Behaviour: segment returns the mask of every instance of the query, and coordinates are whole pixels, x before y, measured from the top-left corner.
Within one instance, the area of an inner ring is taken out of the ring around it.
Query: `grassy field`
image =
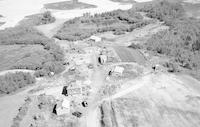
[[[96,6],[94,5],[89,4],[80,2],[77,2],[75,3],[71,1],[62,1],[64,2],[60,2],[45,4],[44,6],[45,8],[49,9],[64,10],[68,10],[77,9],[80,8],[78,9],[92,8],[96,8]]]
[[[41,66],[43,61],[46,59],[45,56],[46,55],[49,53],[43,49],[43,46],[39,45],[5,45],[1,45],[0,48],[0,59],[1,57],[0,64],[0,71],[11,69],[15,68],[16,66],[18,67],[22,66],[24,67],[28,66],[33,68],[31,69],[34,69]]]
[[[115,46],[114,48],[116,52],[120,58],[122,62],[135,62],[139,64],[144,65],[146,61],[145,57],[143,55],[140,51],[133,49],[119,46]]]

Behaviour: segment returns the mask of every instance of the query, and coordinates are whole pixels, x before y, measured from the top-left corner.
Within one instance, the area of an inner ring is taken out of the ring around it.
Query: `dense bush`
[[[52,16],[50,11],[47,11],[43,13],[41,19],[41,23],[39,24],[46,24],[55,22],[56,18],[55,20],[55,17]]]
[[[161,1],[156,1],[144,3],[137,7],[136,8],[137,11],[141,11],[146,12],[149,17],[158,19],[165,22],[164,23],[170,28],[167,30],[161,31],[152,36],[143,46],[147,48],[147,50],[150,50],[160,54],[163,54],[167,56],[172,59],[172,61],[176,64],[168,63],[164,64],[164,66],[168,68],[168,71],[172,72],[177,71],[177,64],[185,68],[192,70],[199,70],[200,66],[200,22],[196,19],[191,18],[187,18],[184,13],[185,13],[181,4],[174,2],[169,2],[166,0],[159,0]],[[134,49],[138,47],[134,45]]]
[[[99,33],[110,31],[111,31],[115,32],[113,33],[119,35],[119,34],[123,34],[126,32],[130,32],[136,28],[141,27],[145,25],[149,24],[149,22],[145,21],[141,15],[132,10],[125,10],[127,11],[119,10],[115,10],[115,11],[103,13],[101,14],[95,14],[94,16],[88,15],[90,14],[85,14],[81,17],[75,18],[64,23],[63,27],[60,29],[54,37],[55,37],[62,40],[67,40],[72,41],[81,40],[89,37],[94,34]]]
[[[168,30],[163,31],[156,34],[150,39],[148,41],[146,44],[147,49],[150,50],[154,51],[158,53],[167,55],[168,56],[173,57],[176,62],[177,62],[183,67],[190,69],[195,68],[199,68],[200,66],[200,39],[200,22],[194,19],[181,18],[183,19],[178,19],[171,21],[170,25],[170,29]]]
[[[46,63],[45,63],[42,68],[41,70],[36,71],[34,75],[37,77],[47,76],[51,76],[51,72],[55,73],[53,74],[58,74],[64,71],[65,68],[62,62],[54,62],[50,61]]]
[[[14,63],[16,64],[11,67],[13,69],[28,69],[40,71],[40,70],[46,72],[44,73],[48,73],[50,70],[44,68],[47,62],[48,63],[52,63],[52,66],[54,66],[56,62],[56,65],[59,66],[58,68],[63,68],[62,62],[63,64],[64,58],[63,50],[57,45],[52,41],[54,40],[49,39],[42,34],[37,31],[31,27],[29,27],[20,25],[13,28],[10,28],[0,31],[0,45],[9,45],[20,44],[31,45],[38,44],[42,45],[47,52],[46,54],[41,54],[42,55],[46,58],[36,64],[30,64],[30,62],[27,64],[22,62]],[[56,73],[58,72],[56,69]],[[58,71],[60,72],[61,69]],[[40,54],[36,54],[39,55],[41,55]]]
[[[172,62],[167,61],[163,63],[160,63],[165,67],[166,67],[168,72],[179,72],[180,71],[178,65],[177,64]]]
[[[143,47],[139,44],[132,43],[129,47],[128,45],[129,48],[138,49],[142,48]]]
[[[136,4],[133,8],[133,10],[142,11],[142,12],[146,12],[149,17],[158,19],[162,21],[165,21],[171,19],[182,17],[184,14],[184,10],[180,3],[178,3],[175,1],[170,1],[170,2],[167,0],[160,0],[156,1],[148,2]]]
[[[22,44],[39,44],[44,45],[48,43],[49,42],[51,42],[51,40],[46,37],[42,34],[40,33],[36,30],[31,27],[21,26],[22,25],[11,28],[8,28],[4,30],[1,30],[0,33],[0,45],[5,45]]]
[[[35,83],[36,79],[35,81],[35,77],[34,77],[29,73],[19,72],[15,72],[17,73],[9,73],[4,76],[0,76],[0,94],[8,94],[15,91],[20,88],[22,88],[31,84]]]
[[[24,20],[20,21],[20,24],[24,26],[30,26],[28,27],[32,26],[35,26],[40,25],[47,24],[55,22],[56,18],[55,20],[55,17],[52,16],[50,11],[46,11],[46,12],[40,14],[36,14],[28,16],[26,16]]]

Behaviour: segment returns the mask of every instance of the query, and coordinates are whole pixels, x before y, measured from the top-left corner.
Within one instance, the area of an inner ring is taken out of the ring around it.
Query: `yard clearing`
[[[158,73],[156,74],[152,73],[136,80],[131,81],[125,84],[130,87],[128,87],[120,92],[106,98],[104,102],[101,107],[102,113],[103,121],[101,122],[105,123],[105,126],[113,125],[117,125],[121,127],[139,127],[137,126],[146,127],[157,127],[155,126],[162,127],[198,127],[200,122],[200,112],[199,108],[200,104],[200,95],[199,86],[200,82],[190,77],[190,78],[185,79],[181,77],[172,74]],[[193,87],[193,84],[198,84],[198,89]]]
[[[113,47],[116,52],[123,63],[124,62],[135,62],[141,65],[144,65],[146,61],[146,59],[144,55],[138,50],[125,47],[120,46],[117,46]]]

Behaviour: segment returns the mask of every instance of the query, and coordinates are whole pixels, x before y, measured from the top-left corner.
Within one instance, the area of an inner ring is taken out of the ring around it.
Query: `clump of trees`
[[[158,53],[173,57],[175,62],[178,62],[182,67],[190,69],[195,68],[199,68],[200,66],[199,61],[200,63],[200,24],[197,20],[193,19],[187,19],[185,18],[181,19],[173,20],[170,26],[170,29],[165,31],[160,32],[154,35],[146,44],[147,49],[150,50],[154,51]]]
[[[52,72],[55,74],[58,74],[65,70],[64,63],[64,55],[63,50],[59,47],[61,46],[59,46],[54,43],[49,43],[45,45],[44,48],[45,49],[50,53],[50,58],[52,59],[46,59],[48,60],[44,61],[40,69],[36,71],[35,75],[36,77],[47,76]]]
[[[135,49],[141,49],[143,47],[141,45],[137,43],[138,44],[133,43],[129,46],[127,47]]]
[[[148,2],[136,4],[133,8],[133,10],[145,12],[147,16],[149,16],[151,18],[155,18],[160,20],[163,21],[172,20],[170,19],[178,18],[183,16],[185,12],[184,9],[181,4],[176,2],[177,1],[160,0],[156,1]]]
[[[8,94],[17,90],[24,87],[32,84],[36,82],[36,80],[34,76],[33,76],[29,73],[19,72],[15,72],[17,73],[9,73],[3,76],[0,76],[0,94]]]
[[[19,23],[24,26],[30,26],[28,27],[33,26],[42,25],[51,23],[55,22],[56,18],[55,20],[55,17],[53,17],[50,11],[45,11],[44,13],[31,15],[30,16],[26,16],[26,18]]]
[[[60,29],[54,37],[55,37],[62,40],[67,40],[72,41],[81,40],[86,38],[89,37],[94,34],[99,33],[110,31],[113,31],[113,33],[119,35],[119,34],[123,34],[126,32],[130,32],[137,28],[144,26],[150,23],[151,22],[143,20],[143,16],[133,10],[125,10],[127,11],[119,10],[115,10],[115,11],[103,13],[101,14],[95,14],[94,16],[88,15],[90,14],[85,14],[81,17],[75,18],[64,23],[63,27]]]
[[[50,11],[47,11],[43,13],[40,19],[41,19],[40,25],[43,24],[47,24],[55,22],[56,18],[55,20],[55,17],[53,17]]]

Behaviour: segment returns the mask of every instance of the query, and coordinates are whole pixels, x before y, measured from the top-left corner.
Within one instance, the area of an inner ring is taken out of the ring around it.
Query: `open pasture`
[[[145,56],[138,50],[125,47],[119,46],[115,46],[117,47],[113,47],[118,55],[122,62],[135,62],[141,65],[144,65],[146,61],[146,60]]]

